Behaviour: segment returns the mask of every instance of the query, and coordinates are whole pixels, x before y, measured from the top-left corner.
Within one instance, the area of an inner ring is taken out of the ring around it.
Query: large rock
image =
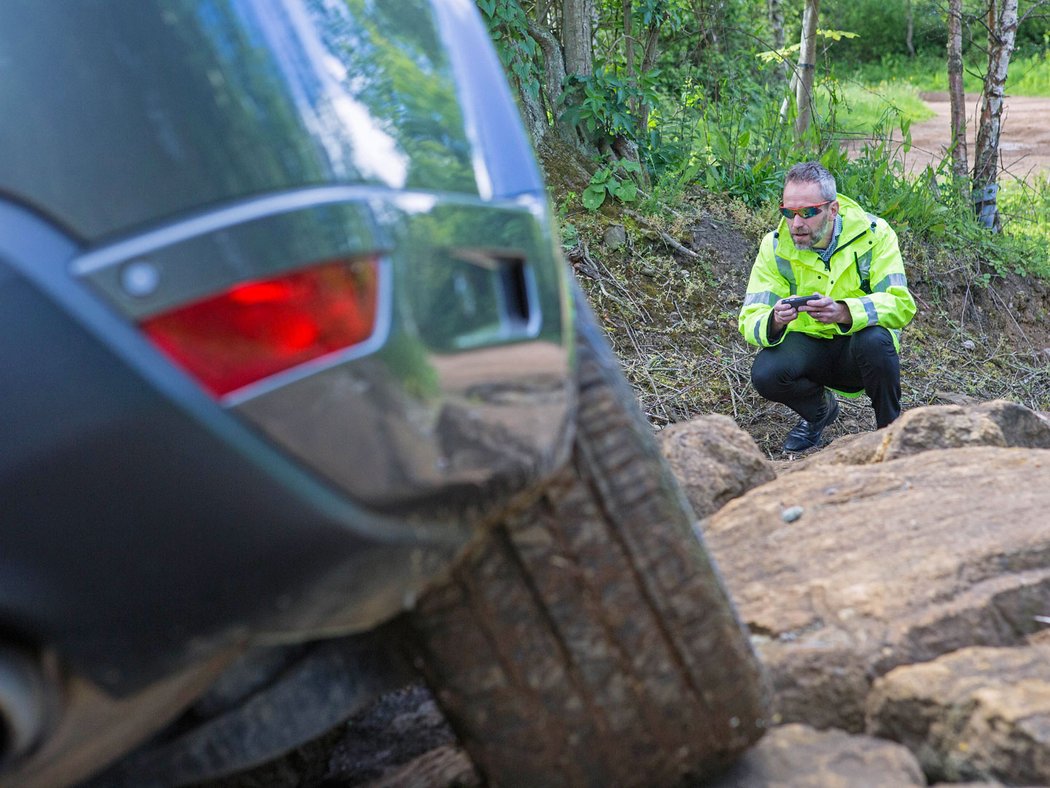
[[[1003,399],[971,406],[951,405],[921,407],[907,411],[896,421],[883,430],[846,436],[835,441],[820,452],[782,468],[780,472],[801,470],[818,466],[867,464],[888,461],[934,449],[958,448],[970,446],[990,446],[1050,449],[1050,419],[1021,405]]]
[[[982,447],[929,451],[869,465],[820,466],[784,475],[727,504],[706,522],[705,538],[774,683],[776,710],[783,720],[860,732],[864,727],[864,701],[873,679],[900,665],[930,660],[969,645],[1013,645],[1041,626],[1033,615],[1050,610],[1050,454],[1036,449]]]
[[[1050,644],[1005,649],[967,648],[927,663],[897,668],[876,681],[868,702],[868,732],[901,742],[918,755],[928,776],[940,780],[996,779],[1012,785],[1050,785]]]
[[[795,788],[903,788],[907,786],[926,786],[926,781],[915,757],[903,746],[869,736],[848,734],[841,731],[818,731],[806,726],[797,724],[774,727],[720,779],[711,784],[711,788],[772,788],[776,786],[791,786]]]
[[[703,518],[715,512],[729,501],[757,486],[773,479],[776,475],[772,465],[761,452],[751,437],[730,418],[722,415],[709,415],[667,427],[658,433],[658,440],[662,453],[680,482],[697,516]]]

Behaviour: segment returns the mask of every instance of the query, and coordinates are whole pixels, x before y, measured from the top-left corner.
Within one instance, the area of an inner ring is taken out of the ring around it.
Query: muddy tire
[[[410,620],[421,643],[421,666],[437,700],[480,771],[492,785],[672,785],[702,778],[724,766],[762,735],[766,695],[759,665],[694,527],[692,513],[658,451],[617,362],[585,308],[578,321],[578,423],[572,459],[528,510],[512,515],[458,567],[450,581],[423,598]]]

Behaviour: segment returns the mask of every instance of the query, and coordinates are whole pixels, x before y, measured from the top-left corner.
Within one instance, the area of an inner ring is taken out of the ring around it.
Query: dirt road
[[[1001,165],[1010,176],[1028,181],[1034,176],[1050,174],[1050,98],[1008,96],[1005,101],[1000,148]],[[937,113],[935,118],[911,126],[912,148],[905,159],[912,170],[920,169],[928,164],[939,162],[945,154],[950,138],[950,105],[947,93],[924,93],[921,98]],[[976,122],[980,110],[979,95],[967,94],[968,155],[972,167]]]

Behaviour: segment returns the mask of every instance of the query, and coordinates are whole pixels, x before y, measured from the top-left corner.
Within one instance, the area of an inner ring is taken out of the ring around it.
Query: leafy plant
[[[763,62],[777,64],[783,62],[793,62],[802,45],[797,42],[778,50],[757,51],[756,56]],[[854,39],[859,37],[857,33],[839,30],[822,29],[818,28],[815,35],[819,38],[823,38],[830,42],[837,42],[846,39]]]
[[[568,78],[566,89],[559,100],[566,105],[565,116],[567,120],[586,129],[593,139],[622,137],[632,140],[638,140],[639,134],[633,108],[642,104],[649,106],[656,100],[655,85],[660,76],[659,70],[654,69],[633,80],[613,69],[599,63],[591,75],[572,75]]]
[[[638,192],[636,183],[628,177],[623,177],[619,174],[639,173],[641,169],[639,164],[630,160],[620,159],[609,166],[603,167],[594,174],[582,195],[582,203],[589,210],[594,211],[600,208],[609,195],[625,203],[632,203],[637,197]]]
[[[1014,181],[1004,182],[999,193],[999,207],[1004,219],[1004,233],[1006,244],[1013,253],[1008,263],[1016,273],[1050,279],[1050,175],[1045,175],[1028,184]]]

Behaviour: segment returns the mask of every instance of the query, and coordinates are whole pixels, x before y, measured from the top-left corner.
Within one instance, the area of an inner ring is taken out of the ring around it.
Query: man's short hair
[[[837,190],[835,178],[829,171],[818,162],[814,161],[808,161],[796,164],[790,168],[785,177],[785,183],[790,182],[817,183],[820,187],[822,198],[829,201],[837,199]]]

